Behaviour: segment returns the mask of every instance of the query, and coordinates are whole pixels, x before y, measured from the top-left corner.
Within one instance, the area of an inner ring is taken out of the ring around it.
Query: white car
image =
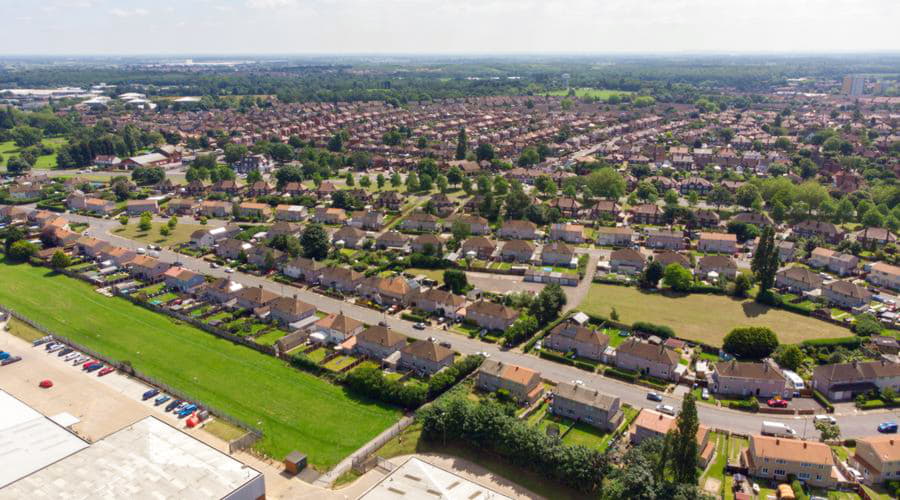
[[[674,407],[670,405],[661,404],[656,406],[656,409],[658,412],[674,416],[676,415],[676,411]]]
[[[702,390],[701,395],[702,399],[705,400],[709,399],[709,393],[708,388],[704,387]]]
[[[137,254],[142,255],[146,254],[146,249],[142,247],[141,247],[136,250]]]
[[[232,268],[226,267],[224,270],[225,273],[232,273],[235,271]]]
[[[818,415],[814,416],[814,422],[826,422],[830,424],[835,425],[837,422],[835,418],[833,416],[829,415]]]

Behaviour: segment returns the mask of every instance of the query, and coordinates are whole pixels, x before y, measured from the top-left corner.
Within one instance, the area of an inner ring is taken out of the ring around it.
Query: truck
[[[795,438],[797,435],[796,431],[784,424],[779,422],[763,421],[762,423],[761,434],[779,437]]]

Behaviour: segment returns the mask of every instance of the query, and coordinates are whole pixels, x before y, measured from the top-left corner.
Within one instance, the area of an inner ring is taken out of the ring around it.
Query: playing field
[[[575,91],[575,96],[581,98],[589,98],[605,100],[614,95],[625,95],[630,94],[633,92],[619,90],[599,89],[583,87],[574,89]],[[564,96],[568,95],[568,90],[555,90],[547,93],[552,96]]]
[[[169,236],[162,236],[159,231],[165,223],[161,222],[153,222],[151,230],[144,232],[139,229],[139,218],[133,216],[125,227],[120,226],[110,230],[112,234],[133,240],[161,245],[173,246],[190,241],[191,234],[198,229],[205,229],[205,226],[198,224],[177,224],[174,230],[170,232]]]
[[[9,157],[17,155],[19,149],[12,140],[4,142],[0,142],[0,155],[3,159],[0,159],[0,166],[4,170]],[[34,168],[45,169],[51,169],[56,168],[56,152],[49,155],[39,156],[36,160]],[[57,149],[68,142],[66,138],[45,138],[41,140],[43,144]]]
[[[265,437],[256,445],[259,450],[279,460],[294,449],[306,453],[311,463],[322,470],[331,467],[399,419],[400,411],[347,395],[343,389],[290,367],[278,359],[229,342],[118,298],[107,298],[97,293],[86,283],[26,264],[10,265],[0,260],[0,302],[56,332],[114,359],[130,361],[135,368],[164,382],[263,431]]]
[[[732,329],[739,326],[765,326],[771,328],[777,335],[781,343],[796,343],[809,339],[845,337],[852,335],[849,330],[812,318],[762,305],[750,300],[737,300],[730,297],[708,294],[695,294],[678,297],[671,297],[656,293],[643,293],[636,288],[613,285],[592,284],[588,295],[579,307],[583,311],[609,318],[613,306],[618,313],[621,322],[630,324],[636,321],[642,321],[669,326],[674,329],[677,336],[718,346]]]

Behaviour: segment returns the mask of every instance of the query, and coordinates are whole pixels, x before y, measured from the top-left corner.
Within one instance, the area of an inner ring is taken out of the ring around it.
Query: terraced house
[[[531,369],[490,359],[486,359],[480,367],[476,381],[476,387],[489,392],[494,392],[502,389],[506,391],[520,404],[532,404],[538,400],[543,393],[543,387],[539,373]]]

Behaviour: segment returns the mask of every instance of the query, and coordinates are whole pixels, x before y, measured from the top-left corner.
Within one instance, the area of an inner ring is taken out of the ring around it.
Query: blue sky
[[[21,54],[370,53],[701,52],[827,52],[900,51],[900,0],[401,0],[0,0],[0,11],[5,22],[0,33],[0,54]]]

